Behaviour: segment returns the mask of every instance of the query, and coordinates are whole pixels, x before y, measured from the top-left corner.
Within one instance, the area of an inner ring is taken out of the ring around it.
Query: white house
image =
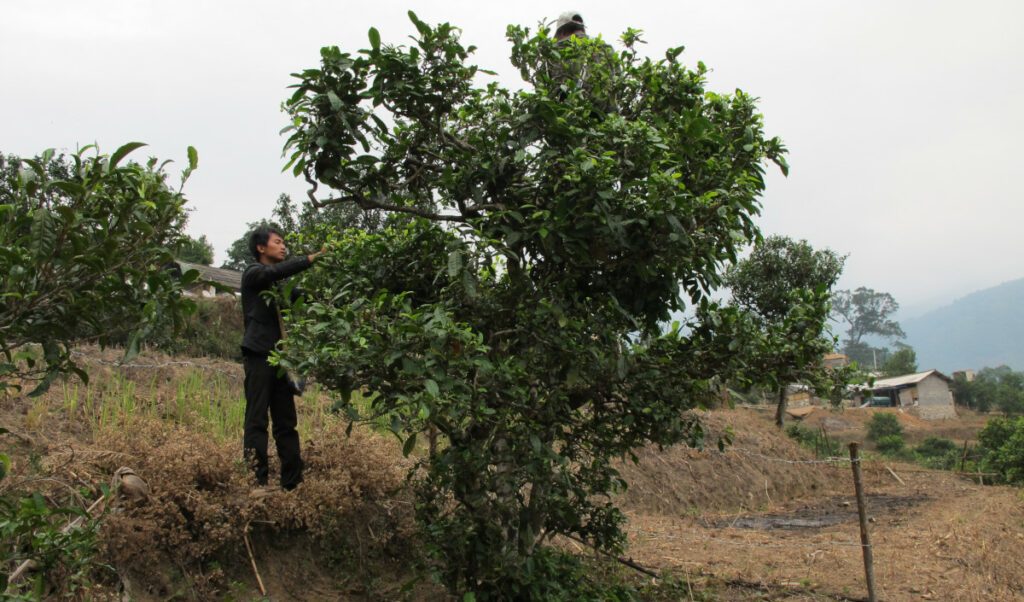
[[[873,395],[877,397],[889,397],[894,406],[903,408],[923,419],[930,420],[957,418],[951,388],[952,379],[934,369],[929,371],[876,380],[872,388]]]

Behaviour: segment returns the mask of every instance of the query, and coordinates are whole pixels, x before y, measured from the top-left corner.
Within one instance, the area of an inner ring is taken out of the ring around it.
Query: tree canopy
[[[353,388],[366,387],[371,416],[386,420],[412,453],[426,432],[437,431],[443,440],[423,462],[425,470],[416,480],[418,515],[443,580],[456,590],[476,592],[476,599],[544,598],[551,552],[539,545],[558,534],[574,535],[610,551],[622,545],[621,516],[607,496],[623,484],[612,463],[648,443],[701,445],[704,436],[698,417],[685,411],[717,400],[720,382],[741,370],[737,352],[752,333],[738,310],[718,307],[706,295],[721,283],[725,265],[760,234],[755,223],[767,160],[785,168],[783,143],[766,135],[753,98],[740,91],[724,95],[705,90],[705,65],[688,68],[680,60],[681,46],[654,60],[638,56],[639,33],[627,30],[617,53],[601,40],[576,38],[557,44],[548,30],[510,26],[511,56],[527,87],[515,92],[494,83],[476,84],[486,73],[469,62],[474,48],[462,45],[456,26],[430,26],[409,13],[417,32],[410,47],[383,45],[375,28],[369,31],[369,48],[354,53],[323,47],[320,66],[298,71],[294,94],[284,103],[290,115],[290,168],[311,183],[316,206],[347,205],[399,215],[379,231],[324,229],[334,250],[302,278],[314,297],[288,310],[289,336],[278,362],[309,373],[342,396],[342,406],[354,421],[368,417],[347,401]],[[692,316],[663,333],[671,314],[688,308]]]
[[[142,164],[123,160],[143,143],[128,143],[107,156],[90,146],[66,157],[49,150],[30,160],[0,155],[0,311],[0,384],[14,386],[38,380],[35,392],[42,392],[58,374],[73,371],[88,379],[71,358],[71,346],[84,341],[102,345],[127,341],[127,353],[134,354],[152,324],[162,316],[176,322],[194,306],[180,297],[181,287],[199,277],[193,270],[178,281],[166,267],[174,260],[172,249],[179,239],[186,217],[184,195],[168,186],[163,164],[153,158]],[[182,174],[182,185],[197,164],[196,151],[188,148],[189,164]]]
[[[855,290],[842,290],[835,293],[833,301],[833,313],[848,325],[846,344],[855,346],[861,344],[864,336],[869,335],[893,339],[905,338],[905,334],[898,322],[891,317],[899,310],[899,304],[890,293],[882,292],[865,287],[860,287]]]
[[[184,234],[179,241],[175,244],[174,252],[176,259],[186,262],[208,266],[212,264],[214,259],[214,250],[211,243],[207,239],[205,235],[195,238]]]
[[[833,375],[823,368],[823,356],[834,348],[834,341],[828,331],[831,290],[842,272],[844,258],[827,249],[817,251],[805,240],[797,241],[781,236],[771,236],[757,243],[749,256],[728,271],[725,281],[731,292],[733,303],[751,315],[762,337],[760,346],[746,347],[749,380],[772,387],[777,393],[776,425],[784,425],[786,404],[786,386],[801,383],[832,389]]]
[[[897,350],[888,356],[882,367],[883,376],[892,377],[908,374],[916,373],[918,370],[916,353],[911,346],[903,344],[897,344]]]

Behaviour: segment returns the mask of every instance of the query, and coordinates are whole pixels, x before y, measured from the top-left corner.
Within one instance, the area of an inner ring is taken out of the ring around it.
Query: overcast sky
[[[760,223],[766,234],[780,233],[849,255],[841,287],[866,286],[893,293],[909,312],[947,303],[972,291],[1024,276],[1024,209],[1014,175],[1024,141],[1024,2],[757,0],[701,2],[591,2],[565,5],[535,2],[313,2],[89,0],[34,2],[0,1],[0,117],[0,151],[28,155],[96,142],[109,153],[128,140],[149,143],[135,158],[152,155],[184,163],[188,144],[198,148],[201,166],[184,188],[193,208],[189,232],[208,235],[221,262],[227,246],[244,232],[245,223],[267,216],[280,192],[302,199],[305,186],[281,171],[281,130],[287,120],[279,108],[294,71],[317,66],[319,47],[334,44],[352,52],[368,45],[366,31],[376,25],[385,43],[400,43],[415,30],[404,14],[411,8],[426,22],[448,21],[464,29],[463,42],[479,46],[475,61],[512,87],[521,83],[508,62],[507,23],[533,25],[571,8],[583,12],[590,33],[613,41],[628,25],[645,31],[647,53],[658,57],[669,47],[685,45],[684,62],[704,61],[711,69],[709,89],[726,92],[738,87],[760,98],[768,134],[782,136],[790,150],[791,175],[785,179],[772,168]]]

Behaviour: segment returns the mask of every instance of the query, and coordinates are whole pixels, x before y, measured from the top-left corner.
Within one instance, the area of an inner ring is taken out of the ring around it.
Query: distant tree
[[[74,372],[84,379],[89,377],[73,362],[71,346],[86,341],[104,345],[127,341],[127,355],[133,355],[159,318],[180,322],[195,305],[180,296],[181,287],[199,276],[194,270],[179,280],[165,267],[173,258],[169,250],[179,238],[186,219],[184,195],[166,185],[166,175],[153,157],[144,164],[123,161],[130,152],[144,145],[131,142],[104,156],[91,146],[66,157],[48,150],[32,160],[0,155],[0,375],[0,388],[38,380],[35,392],[43,392],[58,374]],[[199,161],[194,149],[188,148],[189,164],[182,174],[183,183]]]
[[[356,228],[369,232],[379,231],[388,219],[383,211],[373,210],[365,211],[352,204],[331,204],[318,207],[307,199],[298,208],[289,195],[283,193],[278,197],[270,218],[247,223],[243,234],[231,244],[227,250],[227,260],[220,266],[227,269],[242,270],[253,260],[248,248],[248,234],[259,226],[270,225],[283,231],[288,237],[289,246],[295,245],[311,249],[320,248],[326,239],[339,228]]]
[[[975,398],[973,382],[968,380],[965,374],[961,373],[954,374],[954,381],[952,385],[952,390],[955,403],[971,409],[978,409],[978,403]]]
[[[861,367],[866,370],[878,370],[883,366],[888,359],[891,353],[889,349],[885,347],[877,347],[864,342],[856,343],[846,342],[842,347],[843,353],[847,355],[850,360],[857,363]]]
[[[979,371],[975,379],[969,382],[964,379],[954,380],[954,396],[957,402],[982,412],[997,409],[1008,414],[1024,414],[1024,372],[1017,372],[1006,366],[1001,366],[994,368],[985,368]]]
[[[763,347],[770,355],[751,358],[750,364],[757,367],[755,381],[773,387],[777,397],[776,425],[784,426],[786,403],[786,386],[792,383],[820,380],[823,355],[832,349],[834,342],[827,332],[830,292],[842,271],[844,258],[827,249],[815,250],[806,240],[796,241],[784,236],[771,236],[756,244],[750,256],[736,264],[726,275],[724,282],[731,290],[733,303],[750,314],[771,343]]]
[[[891,377],[914,373],[918,371],[916,354],[913,348],[908,345],[897,343],[897,350],[889,355],[882,367],[883,376]]]
[[[880,292],[864,287],[860,287],[854,291],[844,290],[837,291],[833,297],[833,314],[848,324],[846,344],[855,346],[862,343],[863,336],[872,335],[892,339],[900,339],[906,336],[898,322],[890,317],[899,309],[899,305],[890,293]]]
[[[202,235],[198,238],[194,238],[185,234],[178,242],[174,253],[176,259],[190,263],[205,265],[211,265],[213,261],[214,248],[205,235]]]

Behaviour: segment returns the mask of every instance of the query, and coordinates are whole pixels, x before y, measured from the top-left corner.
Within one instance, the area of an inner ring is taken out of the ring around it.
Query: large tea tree
[[[740,247],[759,236],[754,223],[766,159],[785,167],[781,141],[765,137],[753,98],[739,91],[727,96],[705,90],[705,67],[685,68],[676,47],[658,61],[637,56],[638,33],[626,32],[620,53],[598,40],[574,39],[558,45],[546,32],[509,27],[513,61],[527,85],[521,92],[486,83],[450,24],[430,27],[410,14],[418,32],[411,47],[381,45],[377,30],[369,30],[370,48],[351,55],[331,46],[321,50],[321,67],[303,71],[286,107],[291,116],[291,167],[315,185],[310,195],[319,205],[348,204],[405,217],[378,233],[338,231],[322,269],[311,271],[304,285],[319,296],[292,309],[283,363],[309,372],[347,400],[354,387],[368,390],[372,415],[387,419],[412,452],[432,429],[442,435],[417,479],[419,514],[446,581],[454,588],[513,599],[544,597],[553,557],[539,545],[558,534],[571,534],[608,550],[622,544],[621,516],[607,496],[623,484],[611,463],[645,444],[702,443],[701,423],[687,411],[717,397],[720,380],[731,376],[743,347],[738,312],[720,311],[705,298]],[[674,312],[693,317],[664,333],[662,327]]]
[[[181,288],[199,275],[193,271],[179,279],[168,268],[183,236],[181,230],[187,218],[184,194],[168,185],[164,165],[151,158],[144,164],[128,161],[126,155],[144,145],[130,142],[108,156],[89,146],[65,158],[49,150],[30,160],[0,155],[0,352],[0,388],[33,384],[35,392],[43,392],[57,375],[74,371],[87,380],[87,376],[74,361],[70,350],[76,343],[125,344],[129,353],[133,353],[157,319],[178,320],[194,306],[180,296]],[[188,148],[189,163],[182,176],[182,185],[197,164],[197,153]]]

